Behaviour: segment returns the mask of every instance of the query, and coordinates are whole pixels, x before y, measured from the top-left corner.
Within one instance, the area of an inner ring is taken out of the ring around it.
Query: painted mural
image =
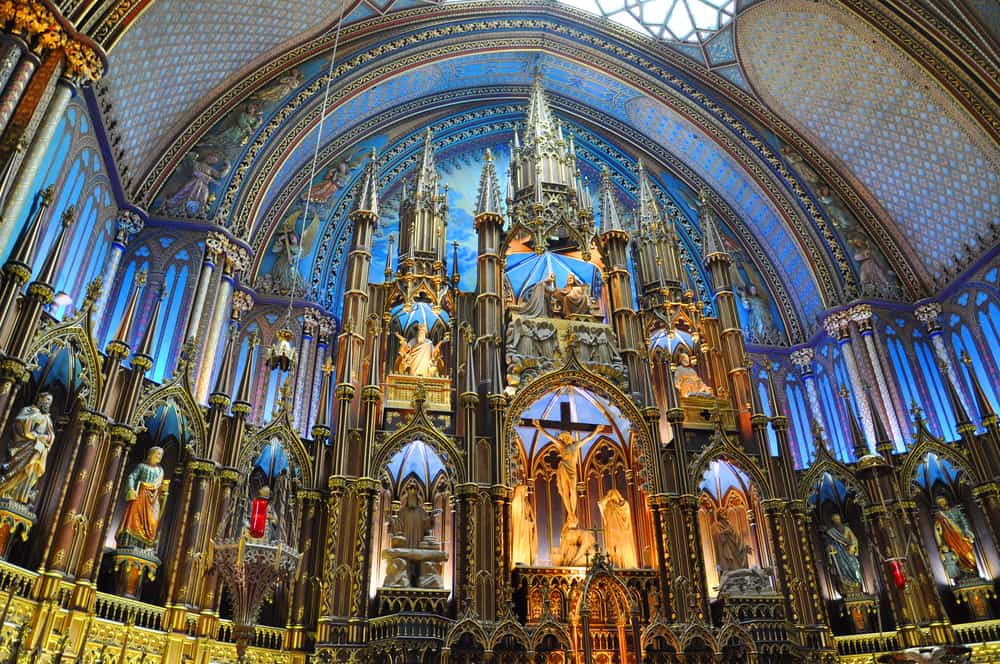
[[[161,189],[153,204],[153,213],[173,217],[208,218],[212,216],[218,196],[233,168],[239,160],[256,132],[290,95],[303,86],[305,81],[319,72],[321,63],[312,61],[284,73],[279,77],[253,93],[231,110],[188,152]]]

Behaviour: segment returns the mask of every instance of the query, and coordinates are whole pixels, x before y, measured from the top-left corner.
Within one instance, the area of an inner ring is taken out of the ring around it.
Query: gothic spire
[[[870,388],[866,386],[865,390],[873,425],[876,442],[876,449],[888,448],[892,449],[892,440],[886,428]]]
[[[977,375],[972,365],[972,361],[967,352],[963,350],[961,356],[962,363],[966,365],[966,369],[969,375],[972,385],[982,423],[986,425],[997,420],[997,415],[992,406],[984,391]]]
[[[848,416],[853,449],[856,459],[869,455],[870,449],[865,435],[860,426],[850,401],[850,396],[846,388],[842,386],[840,394],[843,399]]]
[[[131,337],[132,327],[136,314],[139,296],[145,285],[147,278],[147,274],[145,270],[141,270],[135,277],[134,289],[121,318],[117,331],[108,346],[107,350],[111,355],[112,349],[124,345],[124,350],[120,353],[123,358],[127,353],[127,346]]]
[[[378,175],[376,159],[376,149],[372,147],[368,162],[357,186],[357,192],[354,199],[354,208],[352,212],[365,212],[375,216],[379,216],[378,183]]]
[[[485,153],[485,160],[480,179],[475,216],[487,214],[501,216],[501,196],[498,179],[491,150],[487,149]]]
[[[536,72],[533,79],[532,86],[529,96],[529,105],[527,117],[527,125],[524,139],[526,146],[540,147],[546,140],[556,138],[557,131],[551,111],[545,98],[540,72]]]
[[[699,195],[698,209],[702,236],[702,255],[705,259],[714,255],[729,255],[722,238],[714,212],[709,206],[707,198],[708,191],[702,190]]]
[[[602,169],[599,193],[601,231],[605,232],[619,230],[624,230],[618,205],[614,193],[614,186],[610,170],[606,167]]]
[[[61,220],[61,226],[55,242],[48,252],[44,263],[35,280],[37,283],[49,285],[51,286],[54,280],[59,257],[66,239],[67,231],[74,221],[75,210],[74,206],[69,206],[63,213]]]
[[[247,356],[236,395],[235,402],[245,404],[248,408],[251,404],[251,394],[253,386],[253,380],[255,369],[258,340],[256,333],[252,333],[249,339],[249,346]]]
[[[438,175],[435,164],[433,146],[430,127],[426,127],[423,150],[415,186],[415,195],[419,198],[430,199],[438,195]]]
[[[17,263],[24,266],[30,270],[32,260],[40,235],[41,218],[53,199],[54,195],[54,187],[51,185],[39,193],[38,206],[20,235],[7,262]]]
[[[142,357],[152,359],[153,355],[153,347],[156,330],[159,320],[162,304],[165,297],[165,289],[161,286],[159,291],[156,296],[151,315],[138,346],[136,351],[136,355]]]
[[[227,334],[225,345],[213,394],[228,397],[231,392],[231,386],[233,362],[235,350],[235,343],[237,327],[235,321],[231,321]]]
[[[637,213],[638,217],[639,229],[644,230],[650,229],[651,225],[662,223],[662,217],[656,197],[654,193],[643,163],[640,159],[638,165],[638,182],[639,188]]]

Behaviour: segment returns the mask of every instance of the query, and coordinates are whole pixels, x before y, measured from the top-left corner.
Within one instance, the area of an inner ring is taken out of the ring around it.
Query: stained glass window
[[[649,35],[657,39],[683,41],[695,43],[706,40],[716,31],[731,21],[735,12],[735,0],[560,0],[566,4],[603,16],[624,26]]]

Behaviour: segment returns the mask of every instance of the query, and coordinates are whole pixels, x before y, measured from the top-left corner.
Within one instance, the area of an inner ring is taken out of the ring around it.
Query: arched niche
[[[716,596],[724,571],[756,567],[769,567],[771,558],[767,542],[764,512],[761,506],[762,495],[758,486],[742,468],[725,458],[717,458],[708,462],[698,484],[698,518],[707,586],[709,596]]]
[[[373,555],[370,593],[374,596],[382,588],[434,588],[453,589],[456,533],[451,503],[454,492],[455,478],[446,453],[439,449],[431,437],[413,436],[397,445],[377,467],[381,490],[377,498],[373,518]],[[437,553],[427,555],[408,553],[414,551]]]
[[[906,466],[909,488],[918,508],[918,525],[920,532],[912,545],[924,547],[937,583],[953,588],[977,582],[977,579],[993,579],[1000,568],[995,542],[991,541],[985,518],[973,497],[968,470],[962,460],[954,457],[946,447],[934,451],[927,451],[920,456],[918,464]],[[967,541],[971,533],[972,543]]]
[[[596,389],[574,385],[563,385],[552,388],[524,406],[511,422],[513,435],[511,483],[514,488],[512,503],[512,563],[530,566],[581,566],[599,548],[608,552],[617,567],[654,567],[653,543],[646,492],[642,482],[644,468],[639,439],[635,434],[632,422],[612,399]],[[567,510],[566,491],[572,491],[575,514]]]

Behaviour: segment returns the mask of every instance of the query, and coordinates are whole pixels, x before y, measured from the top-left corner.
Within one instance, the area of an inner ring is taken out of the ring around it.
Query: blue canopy
[[[444,473],[444,464],[434,449],[420,440],[414,440],[395,453],[389,461],[387,467],[391,480],[398,490],[405,479],[411,475],[415,476],[422,484],[426,490],[429,490],[439,474]]]
[[[506,275],[518,300],[523,299],[534,285],[544,281],[550,273],[555,275],[557,287],[565,287],[567,276],[571,273],[580,281],[589,285],[592,295],[596,297],[600,287],[600,274],[595,265],[586,261],[551,252],[541,253],[528,252],[512,254],[507,257]]]
[[[435,313],[432,306],[425,302],[415,302],[409,312],[405,311],[403,305],[399,304],[392,308],[391,315],[399,322],[400,328],[404,333],[417,324],[424,324],[429,332],[439,323],[447,328],[449,319],[447,313],[441,309],[440,313]]]

